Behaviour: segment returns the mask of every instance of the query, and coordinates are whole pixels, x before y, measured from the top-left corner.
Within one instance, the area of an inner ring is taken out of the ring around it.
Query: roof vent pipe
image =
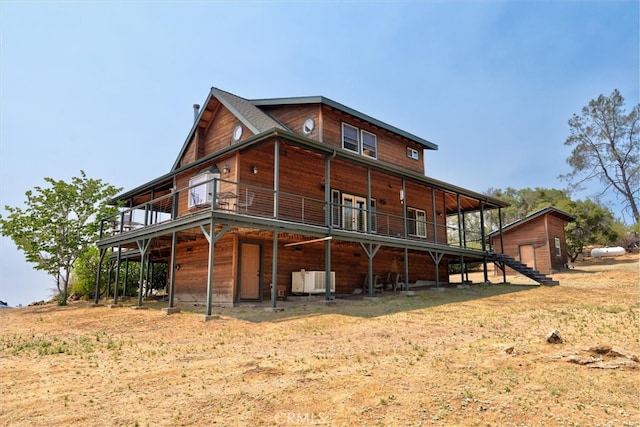
[[[196,122],[199,114],[200,106],[199,104],[193,104],[194,116],[194,122]]]

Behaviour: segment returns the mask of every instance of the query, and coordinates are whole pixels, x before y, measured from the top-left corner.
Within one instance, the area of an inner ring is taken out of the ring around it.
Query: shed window
[[[561,255],[561,247],[560,238],[556,238],[558,237],[554,238],[555,252],[556,257],[560,257]]]

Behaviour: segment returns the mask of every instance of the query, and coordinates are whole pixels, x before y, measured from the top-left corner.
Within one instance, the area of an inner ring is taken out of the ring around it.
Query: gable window
[[[206,205],[211,203],[214,191],[214,182],[216,186],[216,193],[219,193],[219,184],[220,175],[219,173],[205,172],[206,173],[201,173],[190,179],[189,184],[190,189],[189,192],[188,208],[192,208]]]
[[[347,150],[373,158],[377,160],[377,136],[372,133],[353,126],[346,123],[342,123],[342,147]]]
[[[560,239],[556,237],[555,239],[554,237],[555,253],[556,257],[560,257],[561,255],[561,246]]]
[[[423,237],[423,238],[427,237],[426,211],[409,207],[407,209],[407,228],[408,234],[412,236]]]

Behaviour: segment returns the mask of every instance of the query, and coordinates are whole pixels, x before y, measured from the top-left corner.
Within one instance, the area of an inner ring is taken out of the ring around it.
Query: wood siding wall
[[[202,304],[206,302],[208,269],[209,244],[203,234],[202,237],[196,240],[179,244],[176,249],[176,263],[181,267],[175,272],[176,284],[175,295],[176,301],[187,304],[192,303]],[[237,253],[235,240],[232,235],[223,237],[215,244],[213,299],[214,304],[229,305],[233,302],[236,276],[233,267],[236,262],[235,258]]]
[[[378,151],[378,160],[404,168],[408,170],[422,174],[424,173],[423,158],[423,147],[404,138],[360,120],[354,117],[348,116],[327,106],[323,106],[322,109],[322,141],[326,143],[342,149],[342,123],[344,122],[377,135]],[[419,160],[414,160],[407,157],[406,150],[407,146],[416,149],[419,154]]]
[[[503,233],[504,248],[504,253],[519,261],[519,246],[524,245],[533,245],[534,249],[535,265],[535,269],[544,274],[550,274],[556,271],[562,270],[567,260],[567,250],[564,230],[566,222],[552,215],[542,215],[512,229],[508,230]],[[501,252],[500,235],[492,236],[492,242],[495,252]],[[561,246],[561,252],[560,256],[556,256],[554,238],[560,238]],[[514,270],[508,269],[508,274],[517,274]]]
[[[320,107],[318,104],[304,104],[300,105],[288,105],[269,107],[270,106],[260,107],[260,109],[279,121],[292,131],[299,134],[318,141],[322,141],[322,131],[323,125],[321,120]],[[314,130],[308,135],[303,135],[302,128],[304,121],[308,118],[312,118],[315,123]]]
[[[180,267],[176,272],[176,282],[175,297],[178,303],[202,305],[206,303],[209,243],[203,236],[196,240],[177,245],[176,262]],[[215,246],[213,295],[213,303],[217,305],[229,305],[237,301],[238,274],[237,269],[238,236],[234,233],[229,233],[218,240]],[[355,288],[363,288],[368,270],[368,259],[359,244],[333,241],[331,245],[332,269],[336,274],[336,294],[351,294]],[[325,243],[321,242],[291,247],[283,246],[293,240],[281,240],[278,244],[278,276],[277,285],[279,289],[286,289],[287,294],[291,293],[291,273],[303,269],[308,271],[325,269]],[[254,232],[243,237],[254,243],[262,243],[263,253],[261,281],[263,285],[262,299],[270,299],[270,285],[272,281],[273,251],[273,238],[265,233]],[[381,248],[374,258],[373,265],[374,274],[379,275],[386,281],[388,271],[396,271],[404,275],[404,252],[396,249]],[[413,283],[418,280],[435,281],[435,266],[428,253],[409,252],[409,282]],[[444,259],[439,266],[439,279],[441,283],[448,283],[448,264]],[[296,241],[308,240],[303,236],[298,236]]]

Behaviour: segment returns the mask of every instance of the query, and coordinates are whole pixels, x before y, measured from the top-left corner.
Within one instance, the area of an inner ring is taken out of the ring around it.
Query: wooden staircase
[[[507,267],[508,267],[541,284],[551,286],[559,285],[559,282],[543,274],[512,258],[505,254],[499,253],[493,253],[492,258],[495,265],[503,271]]]

